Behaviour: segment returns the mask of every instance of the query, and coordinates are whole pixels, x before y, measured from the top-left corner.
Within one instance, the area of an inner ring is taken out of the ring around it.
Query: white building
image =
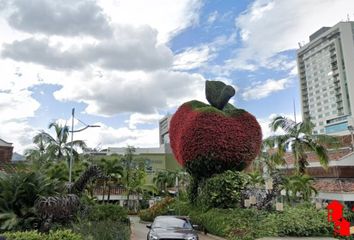
[[[323,27],[310,36],[310,43],[300,47],[297,52],[298,72],[299,71],[303,119],[310,119],[316,125],[313,133],[323,133],[337,135],[345,135],[349,134],[348,125],[353,125],[352,123],[348,123],[352,118],[354,111],[354,22],[341,22],[332,27]]]

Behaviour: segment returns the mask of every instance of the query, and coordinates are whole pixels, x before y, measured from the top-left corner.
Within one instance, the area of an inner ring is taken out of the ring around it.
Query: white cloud
[[[103,123],[98,122],[94,125],[100,125],[100,128],[89,128],[86,130],[75,134],[74,139],[84,140],[89,147],[93,147],[100,146],[104,148],[107,147],[126,147],[127,145],[131,145],[137,147],[159,147],[159,132],[158,128],[150,129],[131,129],[126,127],[116,128],[108,126]]]
[[[28,124],[27,118],[34,116],[36,110],[39,108],[40,104],[35,100],[31,96],[31,92],[27,90],[13,91],[9,90],[3,91],[0,90],[0,111],[1,115],[0,122],[1,127],[0,130],[0,137],[6,141],[13,143],[14,151],[22,153],[21,152],[30,146],[32,142],[32,139],[36,132],[36,130]]]
[[[163,118],[163,115],[159,114],[160,113],[148,114],[134,113],[130,115],[129,120],[128,120],[125,122],[129,124],[129,128],[132,129],[136,129],[138,125],[143,124],[157,124],[159,120]]]
[[[31,92],[27,90],[15,91],[16,92],[10,91],[0,91],[0,107],[1,117],[0,121],[3,122],[9,121],[17,119],[18,120],[22,120],[34,116],[35,111],[39,108],[40,104],[35,100],[31,96]]]
[[[158,41],[161,43],[168,42],[171,38],[179,33],[183,30],[199,22],[199,11],[202,4],[202,0],[180,0],[176,1],[154,0],[145,1],[137,0],[118,1],[112,0],[100,0],[99,4],[110,18],[113,23],[126,24],[132,24],[137,26],[144,25],[148,25],[158,30]]]
[[[221,35],[217,37],[212,41],[208,43],[204,43],[199,45],[195,47],[189,47],[178,53],[174,56],[173,69],[178,70],[190,70],[200,68],[204,68],[202,69],[208,68],[208,62],[215,58],[220,50],[228,46],[228,45],[235,44],[237,35],[236,33],[233,33],[229,35]]]
[[[18,120],[14,119],[11,121],[4,122],[0,121],[1,126],[0,131],[0,138],[1,138],[6,141],[9,142],[13,143],[14,149],[13,151],[21,154],[27,149],[32,147],[33,146],[32,141],[32,139],[39,131],[33,127],[25,120]]]
[[[203,46],[193,48],[189,48],[182,52],[178,54],[174,57],[173,69],[180,70],[189,70],[201,67],[204,64],[212,57],[211,54],[211,50],[208,46],[204,45],[201,45]]]
[[[89,35],[97,37],[108,37],[111,33],[111,28],[106,16],[103,13],[101,8],[97,5],[95,1],[77,0],[73,1],[67,0],[60,0],[56,1],[46,0],[34,0],[30,1],[24,0],[11,0],[7,2],[7,18],[9,25],[18,30],[31,33],[39,33],[69,36],[84,35]]]
[[[214,12],[210,13],[207,20],[208,24],[212,24],[213,23],[217,20],[218,16],[218,11],[212,11]]]
[[[285,1],[281,0],[256,0],[249,5],[248,9],[236,18],[236,26],[240,32],[243,43],[243,48],[235,50],[235,56],[225,61],[224,65],[215,67],[214,71],[230,74],[234,70],[249,70],[253,71],[260,67],[269,68],[275,68],[274,65],[269,65],[285,51],[298,48],[298,42],[307,41],[309,36],[323,26],[331,26],[346,18],[346,14],[354,12],[354,1],[350,0],[339,0],[335,1],[329,0],[289,0]],[[282,65],[287,64],[284,58]],[[248,69],[244,66],[249,66]],[[292,70],[293,68],[287,69]]]
[[[127,72],[119,72],[115,71],[105,72],[103,77],[98,76],[92,71],[87,71],[83,73],[75,73],[70,77],[76,81],[67,81],[63,88],[54,93],[55,98],[61,101],[76,101],[88,104],[86,111],[87,113],[105,116],[111,116],[123,112],[151,114],[161,109],[172,108],[178,106],[182,103],[189,100],[194,99],[204,100],[204,89],[205,79],[200,74],[190,74],[182,72],[164,71],[159,71],[147,73],[141,71]]]
[[[157,44],[157,32],[150,27],[146,26],[135,27],[127,25],[115,25],[114,34],[112,38],[103,40],[98,42],[86,43],[84,41],[80,44],[76,43],[63,46],[62,42],[53,41],[51,38],[37,38],[33,37],[10,43],[3,44],[2,56],[16,61],[40,64],[52,69],[61,70],[70,70],[81,69],[91,64],[95,64],[107,69],[132,70],[153,70],[161,68],[168,68],[172,63],[172,52],[168,47],[162,44]]]
[[[291,79],[286,78],[284,79],[277,80],[269,79],[264,82],[260,82],[253,85],[247,88],[243,91],[242,96],[245,100],[251,100],[264,98],[275,92],[277,92],[285,89],[290,86],[291,82]]]

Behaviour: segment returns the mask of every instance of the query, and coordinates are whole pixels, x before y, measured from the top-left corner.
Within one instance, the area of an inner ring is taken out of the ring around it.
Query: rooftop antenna
[[[351,15],[347,14],[347,21],[350,22],[350,16]]]
[[[302,48],[302,46],[301,42],[298,42],[299,49],[300,48]]]

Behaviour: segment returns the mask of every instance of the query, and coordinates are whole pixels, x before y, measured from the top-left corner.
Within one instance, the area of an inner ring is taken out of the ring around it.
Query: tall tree
[[[76,161],[78,159],[79,155],[75,148],[82,148],[86,147],[85,141],[79,140],[75,140],[72,142],[68,141],[69,134],[69,130],[68,126],[64,126],[59,124],[55,122],[50,123],[48,128],[51,129],[53,128],[55,132],[55,136],[52,136],[48,133],[43,131],[38,134],[34,137],[34,143],[38,145],[43,143],[45,146],[45,152],[52,158],[56,160],[60,160],[65,159],[69,162],[71,151],[71,146],[74,146],[73,152],[73,156]]]
[[[309,152],[314,152],[318,158],[321,165],[325,168],[327,168],[329,160],[328,153],[326,147],[331,146],[338,146],[338,140],[334,137],[322,134],[313,134],[314,124],[307,120],[297,123],[292,120],[282,116],[278,116],[273,119],[270,125],[271,128],[275,133],[280,127],[286,134],[273,136],[269,137],[266,141],[275,147],[277,147],[278,154],[281,156],[285,153],[287,149],[290,149],[293,155],[295,161],[294,165],[297,171],[300,175],[304,175],[307,165],[308,167],[307,154]]]

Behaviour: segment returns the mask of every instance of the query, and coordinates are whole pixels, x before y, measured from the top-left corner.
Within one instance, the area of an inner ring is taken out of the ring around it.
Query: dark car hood
[[[192,229],[171,228],[170,229],[158,228],[153,228],[152,231],[160,238],[186,238],[191,236],[195,236],[197,235],[195,231]]]

